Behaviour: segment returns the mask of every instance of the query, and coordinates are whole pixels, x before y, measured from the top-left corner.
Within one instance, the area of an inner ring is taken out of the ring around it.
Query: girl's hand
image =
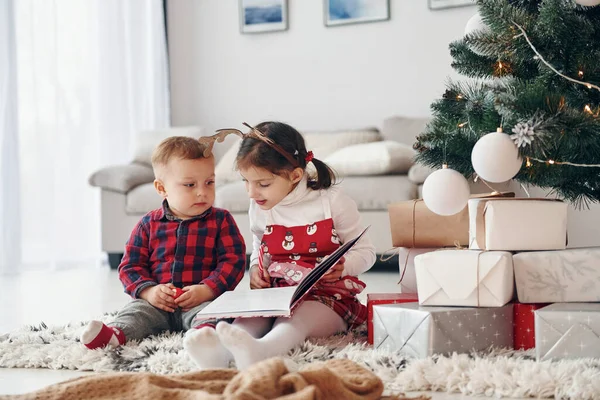
[[[187,311],[207,301],[212,300],[214,296],[210,288],[203,284],[199,284],[195,285],[187,286],[182,288],[183,292],[180,296],[175,299],[174,301],[183,311]]]
[[[339,280],[341,277],[344,269],[344,265],[345,259],[343,256],[338,263],[325,274],[321,279],[322,280],[328,282]]]
[[[161,284],[153,286],[144,289],[139,295],[140,298],[145,300],[153,306],[159,309],[169,312],[174,312],[177,306],[173,298],[173,293],[172,284]]]
[[[254,264],[256,265],[251,266],[250,271],[250,285],[251,289],[259,289],[271,287],[270,281],[270,277],[266,269],[265,269],[261,275],[258,265]]]

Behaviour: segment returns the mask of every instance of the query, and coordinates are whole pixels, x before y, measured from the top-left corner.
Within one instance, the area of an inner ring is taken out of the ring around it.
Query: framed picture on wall
[[[240,31],[243,33],[254,33],[278,31],[286,30],[288,27],[288,13],[287,0],[239,0]]]
[[[476,0],[428,0],[429,9],[434,10],[450,8],[457,7],[472,6],[476,4]]]
[[[389,0],[324,0],[324,22],[326,26],[334,26],[358,23],[381,21],[390,20],[390,5]]]

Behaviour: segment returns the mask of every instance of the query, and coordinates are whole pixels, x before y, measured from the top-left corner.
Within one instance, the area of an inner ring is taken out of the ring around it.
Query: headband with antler
[[[294,167],[299,167],[298,161],[288,152],[259,130],[245,122],[242,124],[251,129],[249,130],[251,131],[245,134],[238,129],[232,128],[220,129],[216,130],[217,133],[211,136],[200,137],[198,141],[206,146],[203,156],[208,157],[211,155],[214,144],[217,142],[221,143],[230,134],[234,134],[242,138],[249,137],[259,140],[263,142],[286,158]]]

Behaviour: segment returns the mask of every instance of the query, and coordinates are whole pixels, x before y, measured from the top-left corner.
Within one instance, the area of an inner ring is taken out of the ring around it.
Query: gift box
[[[583,358],[600,358],[600,303],[556,303],[535,311],[536,353],[537,360],[561,359],[568,358],[572,359]]]
[[[373,293],[367,295],[367,306],[368,316],[367,320],[368,336],[368,343],[373,345],[373,305],[391,304],[395,304],[411,302],[418,302],[418,299],[416,293],[409,294],[399,293]]]
[[[491,307],[501,307],[512,300],[514,291],[513,264],[512,254],[508,252],[492,251],[488,252],[468,250],[441,250],[417,256],[415,260],[415,267],[419,301],[421,305]]]
[[[527,350],[535,347],[535,310],[539,309],[548,305],[549,304],[531,304],[513,303],[513,309],[514,313],[513,317],[514,325],[514,350]]]
[[[529,250],[560,250],[566,248],[567,221],[567,204],[561,201],[550,199],[470,199],[468,203],[470,224],[469,237],[469,249],[516,251]]]
[[[490,347],[513,348],[513,312],[511,304],[497,308],[433,307],[420,306],[416,303],[405,303],[407,304],[379,305],[373,306],[374,347],[400,352],[410,357],[423,358],[436,354],[464,353],[488,349]]]
[[[438,250],[437,248],[398,248],[399,269],[400,277],[399,283],[400,289],[399,288],[400,293],[417,293],[417,286],[414,262],[416,256]]]
[[[521,303],[585,302],[591,302],[600,301],[600,248],[584,248],[558,251],[550,251],[519,253],[513,257],[514,261],[515,276],[518,298]]]
[[[423,200],[411,200],[390,204],[388,207],[393,247],[424,248],[435,248],[459,245],[468,247],[469,235],[469,217],[468,206],[460,212],[451,216],[442,216],[434,213],[427,208]],[[513,193],[477,194],[473,198],[515,197]]]

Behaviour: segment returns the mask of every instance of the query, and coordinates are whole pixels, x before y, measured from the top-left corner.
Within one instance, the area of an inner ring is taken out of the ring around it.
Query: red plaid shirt
[[[126,244],[124,256],[118,268],[119,276],[127,293],[136,299],[144,288],[160,284],[172,283],[176,288],[196,284],[206,284],[217,297],[225,291],[234,289],[243,277],[246,260],[246,252],[244,240],[231,214],[226,210],[213,207],[201,215],[187,220],[180,220],[172,214],[165,199],[161,208],[149,212],[138,222]]]

